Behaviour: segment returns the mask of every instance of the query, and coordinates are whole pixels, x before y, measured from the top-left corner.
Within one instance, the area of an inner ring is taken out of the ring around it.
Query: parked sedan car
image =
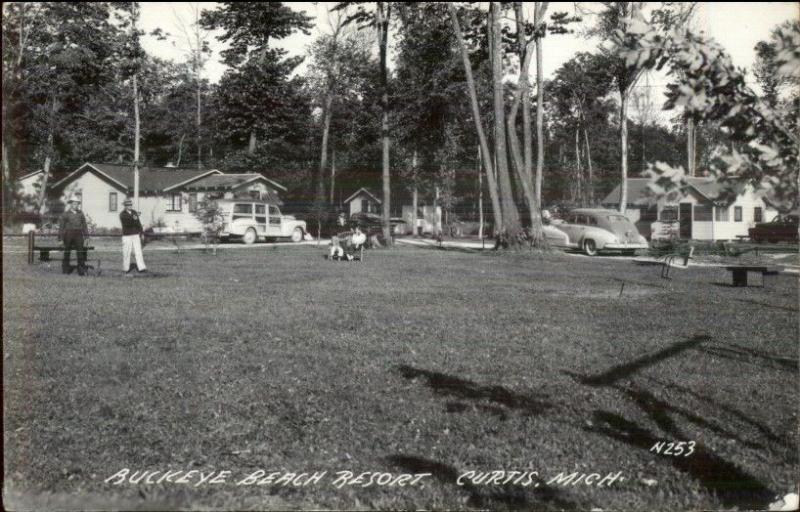
[[[598,209],[576,209],[567,214],[561,222],[555,221],[545,229],[545,235],[551,245],[555,246],[582,250],[586,255],[593,256],[601,252],[616,251],[633,255],[637,249],[648,249],[648,244],[645,238],[639,234],[634,224],[626,217],[620,213],[612,210]]]
[[[797,215],[788,215],[782,216],[778,215],[771,222],[761,223],[757,223],[756,226],[748,230],[751,240],[758,242],[766,241],[771,242],[787,241],[794,242],[798,242],[798,229],[800,222],[800,217]]]

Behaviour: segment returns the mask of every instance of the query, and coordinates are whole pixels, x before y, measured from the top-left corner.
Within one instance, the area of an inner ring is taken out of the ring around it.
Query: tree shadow
[[[750,299],[734,298],[733,300],[747,304],[751,304],[764,307],[766,308],[782,310],[792,312],[800,312],[800,309],[794,307],[771,304],[764,302],[757,301]]]
[[[493,247],[481,248],[474,248],[453,246],[449,246],[445,244],[439,245],[435,243],[427,243],[419,244],[415,243],[405,244],[406,246],[411,247],[435,251],[452,252],[470,254],[475,254],[486,253],[486,249],[490,249]]]
[[[575,376],[583,384],[591,386],[608,386],[621,379],[628,377],[642,369],[655,364],[696,346],[711,339],[709,335],[695,335],[690,339],[672,344],[672,345],[653,354],[641,357],[628,363],[616,366],[600,374],[592,376]]]
[[[509,409],[521,411],[529,415],[540,414],[554,405],[550,402],[533,398],[529,396],[513,392],[501,386],[482,386],[470,381],[442,373],[419,369],[406,365],[402,365],[397,368],[403,378],[414,380],[420,377],[426,379],[426,385],[438,394],[466,400],[481,401],[485,400],[505,407]],[[453,406],[448,404],[449,412],[460,412],[467,409],[459,405]],[[493,414],[498,415],[498,410],[485,405],[477,404],[477,407],[487,410]]]
[[[465,507],[494,510],[501,509],[516,510],[520,509],[541,510],[578,510],[584,508],[562,497],[559,491],[548,486],[543,481],[536,481],[537,487],[526,487],[510,485],[502,485],[481,487],[474,484],[467,479],[462,479],[462,485],[456,484],[460,474],[453,466],[420,457],[397,454],[387,457],[389,463],[412,473],[429,473],[442,483],[455,486],[469,495]]]
[[[698,445],[690,456],[668,456],[667,461],[677,469],[690,475],[720,500],[725,507],[742,507],[746,509],[761,510],[774,498],[774,493],[751,475],[742,470],[734,464],[724,460],[703,447]],[[663,441],[646,429],[616,413],[605,411],[594,411],[593,418],[597,425],[583,428],[589,432],[598,433],[625,444],[648,451],[657,443]],[[664,421],[665,416],[661,411],[651,415],[655,422],[670,429],[666,431],[679,439],[683,438],[682,433],[675,428],[671,421]]]
[[[714,345],[702,348],[701,351],[715,356],[732,360],[750,363],[754,363],[753,358],[767,363],[770,367],[774,369],[792,372],[798,372],[800,369],[800,363],[795,359],[783,358],[770,354],[748,348],[735,345],[723,346]]]
[[[797,449],[796,445],[790,441],[772,432],[772,430],[751,418],[739,410],[731,406],[717,402],[711,398],[680,385],[672,383],[666,383],[654,380],[657,383],[666,388],[671,388],[691,396],[697,399],[708,403],[735,417],[742,422],[756,429],[768,440],[790,449],[792,453],[796,453]],[[790,462],[796,462],[796,458],[792,458]]]

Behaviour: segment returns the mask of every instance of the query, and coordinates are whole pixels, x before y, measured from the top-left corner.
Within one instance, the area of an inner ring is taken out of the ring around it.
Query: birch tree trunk
[[[687,130],[687,174],[693,178],[695,175],[695,167],[696,163],[695,148],[696,148],[695,127],[694,119],[688,117],[686,126]]]
[[[334,150],[332,154],[331,171],[330,194],[330,204],[333,205],[334,203],[335,178],[336,172],[336,153]]]
[[[323,129],[320,160],[317,193],[317,201],[324,201],[324,176],[327,165],[328,146],[330,126],[332,114],[333,91],[329,87],[324,102],[324,106]]]
[[[482,188],[483,190],[482,181],[481,154],[480,145],[478,148],[478,193],[478,206],[479,228],[479,238],[483,240],[484,232],[484,216],[483,207]]]
[[[183,145],[185,137],[185,134],[182,134],[180,139],[179,140],[178,152],[176,164],[174,164],[178,167],[180,167],[182,159],[182,153]]]
[[[626,88],[621,95],[620,120],[620,138],[621,160],[621,183],[620,188],[619,211],[624,214],[626,212],[627,202],[628,149],[628,138],[627,115],[630,92],[630,88]]]
[[[134,148],[134,202],[137,211],[140,211],[139,194],[139,168],[140,146],[140,116],[139,107],[138,84],[137,75],[134,73],[133,78],[134,114],[135,127]]]
[[[54,94],[50,99],[50,107],[48,123],[48,130],[45,159],[43,166],[43,173],[40,192],[39,190],[38,207],[40,216],[45,215],[47,207],[47,190],[50,174],[50,170],[54,141],[55,124],[56,116],[59,106]]]
[[[586,126],[585,120],[584,118],[583,128],[584,140],[586,152],[588,175],[588,180],[586,189],[587,191],[587,198],[589,206],[594,206],[594,185],[593,166],[589,141],[588,132]]]
[[[198,170],[202,169],[202,157],[201,134],[201,125],[202,121],[201,108],[201,84],[198,70],[197,80],[196,101],[196,123],[197,163]]]
[[[378,2],[376,19],[378,28],[382,94],[381,99],[382,120],[381,125],[382,149],[382,165],[383,199],[382,218],[384,239],[388,247],[392,242],[390,221],[391,207],[390,168],[389,108],[388,81],[387,56],[388,33],[391,10],[391,4],[387,2]]]
[[[535,187],[535,193],[537,204],[541,205],[542,195],[544,157],[543,105],[544,97],[544,84],[542,64],[542,43],[544,34],[541,34],[536,46],[536,56],[537,70],[536,74],[537,88],[537,102],[536,121],[537,143],[537,157]],[[542,27],[544,15],[548,6],[549,2],[535,2],[534,19],[534,24],[537,31]]]
[[[472,72],[471,65],[461,30],[456,8],[453,3],[448,3],[453,29],[456,34],[465,71],[470,99],[472,113],[479,141],[480,152],[487,178],[489,192],[492,204],[495,231],[503,225],[503,221],[497,189],[495,177],[493,173],[492,157],[489,148],[485,132],[483,128],[477,97],[477,91]]]
[[[417,151],[415,150],[412,157],[412,178],[413,182],[412,197],[412,212],[411,216],[412,236],[416,237],[418,233],[417,230],[418,195],[417,170],[418,158]]]
[[[248,155],[252,156],[255,152],[256,148],[256,144],[257,140],[255,130],[251,128],[248,147]]]
[[[506,139],[504,90],[502,80],[503,76],[501,52],[502,46],[501,42],[500,3],[492,2],[490,8],[490,17],[492,29],[493,49],[494,53],[492,57],[493,94],[494,116],[494,135],[495,155],[497,162],[497,180],[499,184],[500,201],[503,214],[502,230],[508,235],[510,241],[516,241],[516,237],[521,230],[519,215],[514,201],[513,194],[508,168],[508,157]]]

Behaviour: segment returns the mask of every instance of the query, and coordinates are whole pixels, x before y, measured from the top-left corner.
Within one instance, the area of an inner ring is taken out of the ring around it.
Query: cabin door
[[[679,237],[682,239],[691,239],[692,233],[692,211],[693,205],[690,203],[679,203]]]

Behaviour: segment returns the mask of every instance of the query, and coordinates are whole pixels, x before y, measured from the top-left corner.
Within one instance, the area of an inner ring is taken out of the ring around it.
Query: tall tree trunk
[[[525,22],[522,7],[522,2],[514,2],[517,31],[517,52],[521,63],[519,84],[510,109],[506,124],[513,165],[527,205],[529,210],[533,229],[535,225],[534,220],[538,213],[538,207],[533,188],[531,135],[530,128],[528,75],[531,61],[534,53],[527,50],[527,43],[525,39]],[[516,126],[516,120],[520,104],[523,104],[523,125],[524,157],[520,147]]]
[[[185,137],[185,133],[180,136],[179,142],[177,160],[175,164],[178,167],[180,167],[182,159],[182,153],[183,145]]]
[[[472,72],[471,65],[460,27],[456,8],[453,3],[448,3],[452,25],[458,41],[467,80],[473,118],[479,140],[480,152],[487,177],[489,192],[492,204],[495,232],[503,223],[503,219],[497,189],[496,179],[493,172],[492,155],[489,148],[485,132],[483,128],[477,97],[477,91]]]
[[[583,173],[581,158],[581,147],[579,135],[580,131],[580,126],[578,125],[575,130],[575,135],[574,139],[576,156],[575,157],[576,168],[575,171],[575,184],[577,191],[576,196],[579,200],[583,198],[582,193],[581,180]]]
[[[586,127],[585,118],[584,119],[583,128],[584,140],[586,152],[588,175],[588,179],[586,188],[587,192],[587,201],[589,206],[594,206],[594,185],[593,166],[591,154],[591,150],[589,142],[588,131]]]
[[[334,203],[335,175],[336,175],[336,154],[335,149],[332,153],[331,171],[330,194],[330,204],[333,205]]]
[[[484,223],[483,200],[482,192],[483,188],[482,183],[481,155],[481,150],[479,145],[478,150],[477,168],[478,172],[478,207],[479,229],[479,238],[483,240],[484,232]]]
[[[256,146],[257,139],[255,129],[251,129],[250,134],[248,148],[248,155],[252,156],[255,154]]]
[[[514,200],[508,167],[508,159],[506,139],[504,91],[502,80],[503,76],[502,63],[502,56],[498,54],[502,48],[501,40],[502,36],[500,22],[501,10],[500,3],[492,2],[490,8],[490,14],[492,29],[493,46],[494,52],[492,62],[494,121],[494,136],[495,154],[497,161],[497,179],[499,184],[500,200],[503,216],[502,228],[511,240],[515,241],[521,229],[519,215]]]
[[[382,93],[381,100],[382,119],[381,123],[383,202],[382,215],[383,233],[386,244],[391,246],[391,228],[390,224],[391,204],[390,169],[389,108],[388,79],[387,58],[388,34],[391,4],[387,2],[378,2],[377,9],[377,19],[379,43],[380,65],[380,76]]]
[[[695,175],[695,164],[696,166],[695,145],[696,141],[695,136],[695,123],[693,118],[689,117],[686,124],[687,132],[687,158],[688,162],[687,169],[687,175],[694,177]]]
[[[197,154],[197,166],[198,170],[202,169],[202,156],[201,133],[201,125],[202,121],[201,110],[201,84],[198,70],[197,79],[196,102],[196,132]]]
[[[39,213],[42,217],[46,213],[47,205],[47,188],[49,180],[51,163],[54,144],[54,136],[56,119],[56,115],[59,108],[59,104],[54,95],[50,99],[50,107],[48,123],[48,130],[45,159],[43,166],[43,173],[38,202]]]
[[[440,205],[440,195],[439,186],[435,184],[434,189],[433,216],[434,226],[434,235],[437,236],[441,235],[442,231],[441,222],[441,218],[438,213],[441,208]]]
[[[411,217],[412,235],[417,237],[417,223],[418,201],[418,191],[417,172],[418,158],[417,151],[414,150],[412,158],[412,212]]]
[[[8,152],[9,147],[6,141],[5,133],[2,134],[2,179],[3,203],[5,211],[8,212],[12,207],[12,201],[14,197],[13,192],[13,184],[11,178],[10,166]],[[9,220],[9,215],[2,215],[4,224]]]
[[[624,214],[626,212],[627,202],[628,150],[628,138],[627,115],[630,92],[630,88],[627,88],[621,92],[620,123],[620,138],[621,160],[621,183],[620,188],[619,211]]]
[[[544,141],[543,120],[544,84],[542,64],[542,46],[544,34],[542,32],[539,36],[536,46],[536,56],[537,70],[536,74],[537,86],[537,102],[536,121],[537,143],[537,157],[535,187],[535,192],[537,204],[541,205],[542,197],[543,172],[544,162]],[[534,17],[534,24],[537,31],[543,28],[543,18],[548,6],[549,2],[535,2]]]
[[[135,127],[134,148],[134,202],[137,211],[140,211],[139,196],[139,168],[140,146],[140,116],[139,107],[138,84],[137,75],[134,73],[133,78],[134,114]]]
[[[323,128],[319,172],[317,191],[317,201],[322,202],[324,199],[324,176],[327,165],[328,145],[330,125],[332,114],[332,105],[333,97],[332,90],[329,89],[326,93],[324,104]]]

